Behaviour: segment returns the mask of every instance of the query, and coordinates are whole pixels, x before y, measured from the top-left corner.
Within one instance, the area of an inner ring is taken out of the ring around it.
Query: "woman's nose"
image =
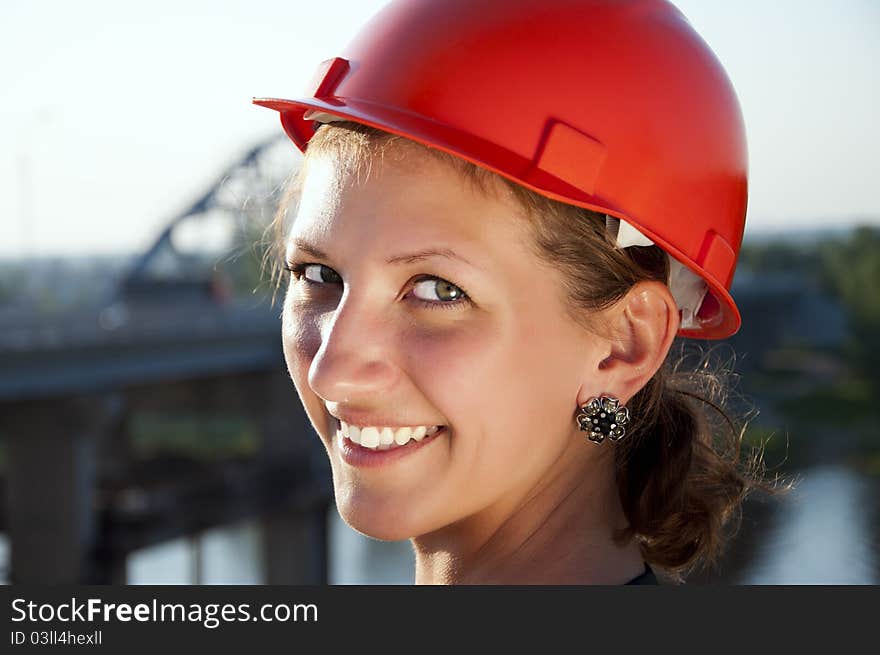
[[[313,391],[327,401],[348,402],[359,399],[365,402],[380,402],[385,394],[391,391],[397,383],[401,373],[394,363],[394,352],[396,333],[390,311],[368,306],[364,298],[356,299],[347,293],[329,321],[321,329],[321,344],[311,363],[308,376],[308,382]]]

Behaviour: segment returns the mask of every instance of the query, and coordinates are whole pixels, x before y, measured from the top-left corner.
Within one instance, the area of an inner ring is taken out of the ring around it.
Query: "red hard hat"
[[[681,328],[680,336],[721,339],[738,331],[741,318],[729,292],[742,239],[747,201],[747,153],[742,114],[732,86],[716,57],[675,6],[662,0],[395,0],[369,21],[341,56],[322,63],[307,97],[291,100],[260,98],[253,102],[279,111],[286,134],[304,151],[317,126],[303,115],[312,110],[380,128],[460,157],[502,175],[545,196],[613,216],[628,223],[705,281],[710,289],[697,316],[698,327]]]

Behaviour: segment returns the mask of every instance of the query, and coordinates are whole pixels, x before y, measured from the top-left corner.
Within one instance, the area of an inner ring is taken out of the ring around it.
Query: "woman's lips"
[[[431,436],[427,436],[419,441],[411,440],[407,444],[384,450],[378,450],[367,448],[353,442],[338,430],[334,436],[343,460],[351,466],[366,468],[377,467],[393,463],[419,450],[439,438],[447,434],[448,428],[444,426]]]

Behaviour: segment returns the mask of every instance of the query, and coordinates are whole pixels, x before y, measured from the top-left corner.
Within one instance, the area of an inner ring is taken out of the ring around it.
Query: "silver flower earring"
[[[615,442],[621,439],[625,434],[625,426],[629,420],[629,412],[628,408],[620,406],[620,401],[612,396],[593,397],[585,404],[579,408],[576,418],[580,430],[588,432],[587,437],[595,443],[602,443],[606,437]]]

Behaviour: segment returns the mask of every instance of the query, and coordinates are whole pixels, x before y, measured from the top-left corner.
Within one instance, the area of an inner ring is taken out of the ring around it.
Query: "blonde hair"
[[[741,446],[749,416],[735,417],[726,407],[731,388],[732,369],[701,350],[689,352],[686,342],[679,341],[676,350],[645,386],[627,403],[634,420],[626,437],[615,445],[616,484],[629,526],[614,535],[621,546],[635,537],[645,560],[670,582],[681,582],[690,572],[716,563],[741,524],[743,500],[755,489],[774,496],[789,492],[792,484],[766,480],[762,444],[743,459]],[[277,290],[281,280],[281,251],[287,215],[292,213],[311,157],[328,154],[360,175],[376,157],[405,156],[407,148],[419,148],[455,168],[466,182],[486,193],[510,193],[521,205],[534,237],[532,246],[536,255],[563,272],[569,316],[589,330],[601,329],[593,319],[598,311],[617,303],[639,280],[667,281],[669,260],[658,246],[615,248],[606,232],[604,215],[545,197],[463,159],[368,126],[351,122],[336,122],[320,127],[309,144],[303,165],[293,177],[268,233],[274,246],[267,251]]]

